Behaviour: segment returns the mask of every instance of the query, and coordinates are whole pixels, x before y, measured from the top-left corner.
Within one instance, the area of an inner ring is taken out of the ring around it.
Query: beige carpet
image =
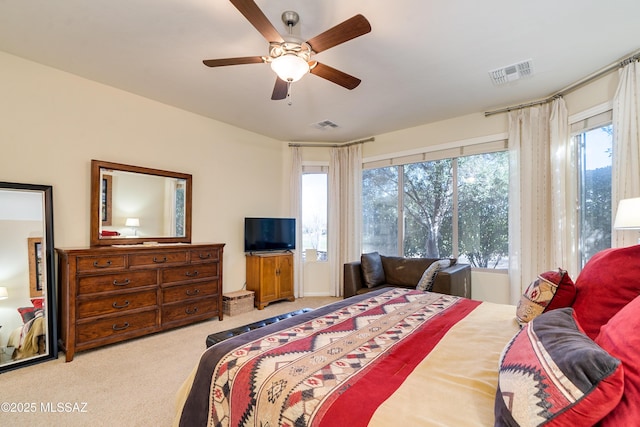
[[[76,354],[73,362],[65,363],[63,352],[58,359],[0,374],[0,402],[15,402],[17,410],[21,407],[36,408],[34,413],[5,413],[6,405],[0,411],[0,426],[171,426],[175,411],[175,394],[197,363],[200,355],[205,349],[205,339],[208,334],[242,325],[279,314],[305,307],[316,308],[339,299],[331,297],[305,297],[292,302],[284,301],[270,304],[263,310],[256,310],[236,316],[225,316],[222,322],[216,319],[130,341]],[[60,407],[63,412],[52,412]]]

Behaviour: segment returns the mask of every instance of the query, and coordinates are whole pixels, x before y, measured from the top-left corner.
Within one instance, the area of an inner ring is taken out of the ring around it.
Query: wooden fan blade
[[[263,36],[268,42],[278,42],[282,43],[284,41],[282,37],[272,24],[253,0],[230,0],[231,2],[240,12]]]
[[[309,72],[313,74],[328,80],[334,83],[344,87],[351,90],[357,87],[361,82],[361,80],[355,77],[338,70],[329,66],[320,63],[316,63],[316,65]]]
[[[370,32],[371,28],[370,24],[364,16],[359,14],[337,25],[307,41],[314,52],[318,53],[345,42]]]
[[[274,87],[271,99],[274,100],[281,100],[286,98],[287,97],[288,89],[288,83],[282,80],[278,77],[276,77],[276,81]]]
[[[213,59],[203,60],[204,65],[211,67],[216,67],[234,65],[247,64],[258,63],[262,63],[265,61],[259,56],[254,56],[250,57],[227,58],[221,59]]]

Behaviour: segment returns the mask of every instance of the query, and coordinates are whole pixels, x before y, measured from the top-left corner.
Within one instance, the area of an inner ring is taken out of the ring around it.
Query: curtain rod
[[[368,142],[375,141],[374,136],[369,138],[350,142],[336,144],[314,143],[289,143],[288,146],[291,147],[312,147],[332,148],[345,147],[349,146]]]
[[[484,113],[485,117],[520,109],[543,104],[550,102],[556,98],[561,97],[611,72],[632,62],[640,60],[640,49],[631,55],[614,62],[605,67],[562,89],[543,99],[526,103],[490,111]]]

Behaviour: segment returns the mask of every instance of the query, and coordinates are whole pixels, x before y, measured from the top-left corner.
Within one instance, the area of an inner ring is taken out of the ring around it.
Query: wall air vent
[[[493,84],[498,86],[506,84],[520,79],[532,77],[533,73],[532,64],[532,60],[530,59],[525,61],[490,71],[489,70],[489,75]]]
[[[329,120],[325,120],[320,122],[312,124],[313,127],[317,129],[322,130],[337,128],[338,126],[337,124]]]

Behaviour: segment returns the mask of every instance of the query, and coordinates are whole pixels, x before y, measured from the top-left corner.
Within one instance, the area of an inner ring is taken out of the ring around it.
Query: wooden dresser
[[[178,244],[174,245],[149,245],[111,246],[77,249],[56,248],[58,259],[59,301],[59,345],[66,355],[67,363],[72,360],[76,351],[86,350],[215,317],[223,320],[222,293],[222,261],[224,244]]]

